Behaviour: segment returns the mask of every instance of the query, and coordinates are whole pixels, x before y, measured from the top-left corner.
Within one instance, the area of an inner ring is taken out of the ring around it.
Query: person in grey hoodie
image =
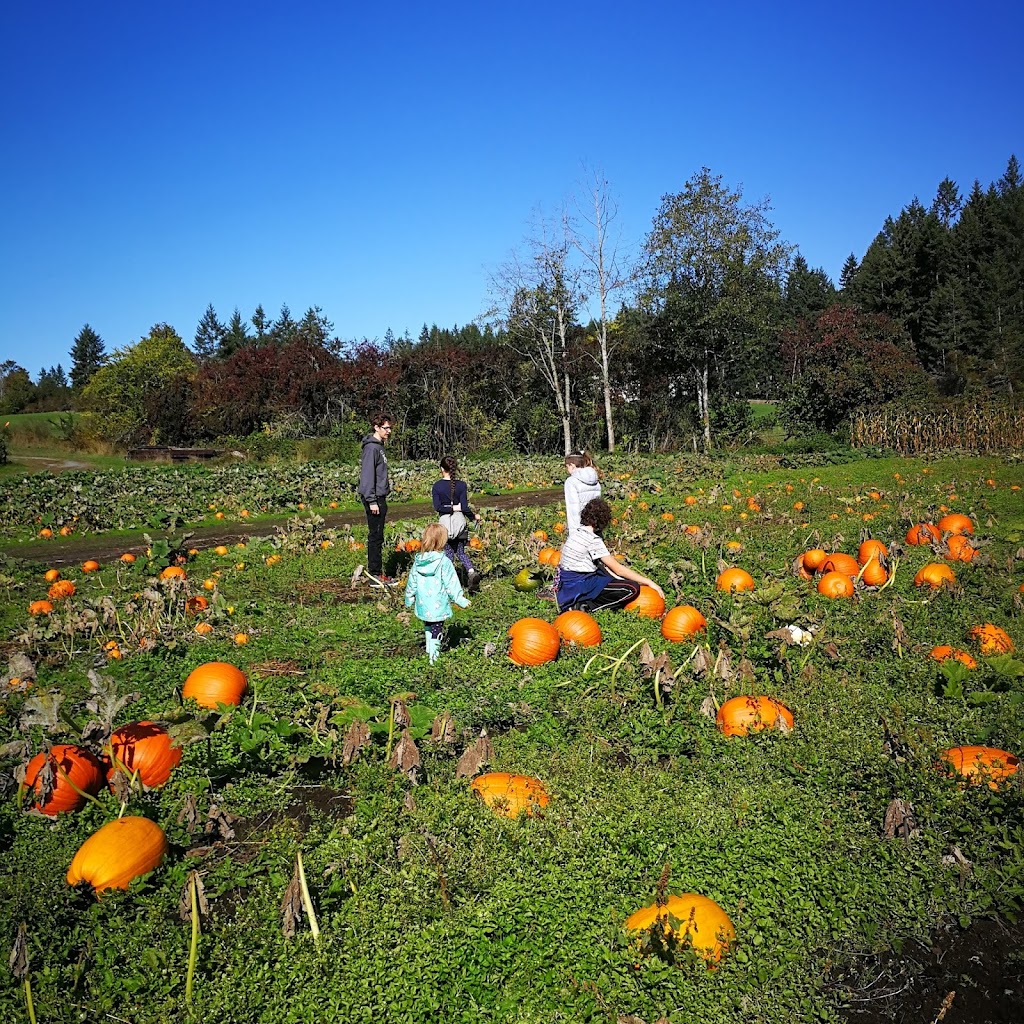
[[[601,490],[597,470],[589,453],[584,451],[565,455],[565,468],[568,475],[564,487],[566,510],[566,537],[571,536],[574,530],[580,527],[580,511],[590,501],[601,496]]]
[[[363,438],[358,492],[363,502],[368,524],[367,557],[368,573],[376,586],[393,586],[397,583],[383,572],[382,552],[387,511],[387,497],[390,492],[390,483],[387,460],[384,451],[384,446],[392,431],[391,415],[382,411],[373,414],[369,421],[373,432]]]

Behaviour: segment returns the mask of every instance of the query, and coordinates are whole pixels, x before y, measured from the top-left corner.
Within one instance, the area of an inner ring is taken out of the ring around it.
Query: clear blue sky
[[[14,358],[32,372],[62,361],[82,324],[91,323],[111,350],[142,337],[154,322],[167,321],[190,343],[207,302],[226,320],[236,305],[247,318],[259,302],[273,316],[286,301],[295,316],[318,303],[344,340],[468,323],[488,305],[487,276],[521,240],[533,209],[555,210],[580,178],[581,163],[602,167],[615,193],[627,242],[641,241],[661,200],[705,164],[752,200],[770,196],[775,224],[809,261],[836,278],[848,252],[860,257],[884,221],[917,195],[928,204],[946,174],[966,193],[975,177],[986,185],[1000,176],[1012,151],[1024,161],[1024,116],[1020,72],[1024,19],[1020,4],[864,3],[860,5],[648,2],[392,3],[365,7],[332,2],[211,0],[162,4],[52,1],[7,4],[0,27],[0,195],[0,358]]]

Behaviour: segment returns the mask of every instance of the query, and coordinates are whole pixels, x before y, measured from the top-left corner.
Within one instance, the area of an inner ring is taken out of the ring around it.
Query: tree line
[[[620,246],[614,194],[598,172],[556,216],[534,218],[525,240],[491,276],[488,311],[476,323],[448,328],[424,325],[418,336],[341,341],[318,305],[296,320],[286,304],[274,319],[260,306],[247,318],[236,308],[226,322],[208,305],[189,344],[168,324],[157,324],[145,338],[108,354],[98,334],[87,324],[72,345],[70,375],[59,366],[42,372],[34,384],[22,368],[5,363],[0,381],[0,412],[64,401],[95,412],[99,431],[123,444],[207,442],[261,432],[297,436],[356,433],[369,409],[384,405],[398,417],[396,440],[403,455],[429,458],[448,451],[548,451],[575,448],[707,448],[751,435],[750,397],[777,401],[791,430],[837,430],[858,410],[898,400],[919,405],[959,395],[1013,400],[1024,381],[1024,191],[1017,157],[1010,157],[1004,174],[985,189],[976,180],[965,200],[955,182],[945,178],[928,207],[916,198],[884,225],[859,262],[851,253],[836,285],[821,268],[812,268],[771,222],[768,200],[750,201],[705,167],[662,200],[642,245],[633,253]]]

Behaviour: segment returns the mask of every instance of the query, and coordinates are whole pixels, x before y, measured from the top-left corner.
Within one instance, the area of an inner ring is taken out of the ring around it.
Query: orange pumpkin
[[[37,600],[29,603],[28,611],[31,616],[36,617],[43,615],[48,615],[52,613],[54,609],[52,603],[47,600]]]
[[[411,538],[405,542],[405,552],[415,552],[421,550],[422,546],[422,541],[418,538]]]
[[[920,569],[914,577],[915,586],[927,586],[933,589],[939,589],[945,582],[955,584],[956,576],[952,569],[944,563],[929,563]]]
[[[853,598],[855,588],[851,576],[846,573],[838,571],[828,571],[820,579],[817,586],[817,592],[830,599]]]
[[[481,550],[484,546],[483,542],[479,536],[473,535],[469,541],[469,547],[474,550]]]
[[[998,789],[1001,782],[1016,772],[1019,766],[1019,759],[1013,754],[1000,749],[983,746],[960,746],[943,751],[939,756],[969,781],[978,783],[986,782],[992,790]]]
[[[974,525],[972,520],[967,516],[962,514],[952,513],[941,518],[937,525],[939,530],[948,533],[956,535],[966,534],[967,535],[973,535],[974,531]]]
[[[535,539],[543,543],[548,541],[549,537],[548,533],[541,529],[539,529],[532,532],[531,536]]]
[[[674,642],[684,642],[701,632],[706,631],[707,627],[706,617],[694,606],[684,605],[675,607],[668,611],[662,621],[661,628],[662,635],[667,639]]]
[[[802,556],[802,562],[803,566],[808,572],[813,573],[818,571],[828,556],[826,551],[820,548],[816,548],[804,552]]]
[[[556,566],[560,563],[560,550],[552,547],[544,547],[539,551],[538,558],[540,564]]]
[[[745,736],[750,731],[758,731],[768,728],[790,729],[794,728],[794,717],[787,707],[776,699],[766,696],[739,696],[726,701],[720,708],[716,717],[716,725],[725,736]]]
[[[514,664],[525,666],[532,666],[544,664],[557,658],[560,644],[560,635],[553,625],[538,618],[528,617],[519,620],[510,627],[507,634],[511,639],[509,655]]]
[[[987,656],[1014,652],[1014,645],[1011,639],[1003,629],[990,623],[971,628],[969,635],[978,642],[982,653]]]
[[[976,550],[967,535],[959,534],[954,534],[948,538],[947,545],[947,559],[968,562],[972,561],[975,555]]]
[[[645,584],[641,586],[639,595],[635,599],[624,606],[625,610],[634,612],[640,617],[660,619],[665,611],[665,602],[663,597],[652,588]]]
[[[489,807],[502,817],[515,818],[524,813],[530,817],[534,816],[537,809],[542,809],[548,806],[550,799],[542,782],[533,777],[502,772],[491,772],[477,777],[471,784],[472,791]]]
[[[125,552],[120,557],[120,561],[124,563],[129,564],[134,563],[136,559],[135,555],[129,552]]]
[[[862,580],[866,586],[875,587],[882,586],[888,579],[888,573],[877,556],[871,556],[864,564],[860,574]]]
[[[177,579],[185,579],[186,575],[184,569],[179,566],[167,566],[159,574],[160,579],[164,580]]]
[[[195,616],[208,609],[208,601],[203,595],[196,595],[188,599],[185,606],[187,615]]]
[[[173,742],[164,726],[145,720],[120,727],[111,734],[110,741],[105,752],[112,762],[106,778],[111,782],[119,771],[130,777],[136,774],[146,788],[157,788],[167,783],[171,772],[180,762],[183,750]]]
[[[752,576],[743,569],[734,567],[724,570],[716,579],[716,590],[731,593],[754,590],[755,582]]]
[[[47,583],[52,583],[60,579],[60,571],[52,567],[51,569],[47,570],[44,577]]]
[[[569,610],[560,614],[554,621],[554,627],[565,642],[572,643],[584,647],[596,646],[601,643],[602,637],[600,627],[596,620],[589,614],[580,610]]]
[[[911,526],[907,532],[905,538],[906,543],[910,545],[929,545],[941,540],[941,535],[938,529],[932,523],[919,523]]]
[[[936,645],[929,653],[930,658],[940,663],[951,658],[959,662],[968,668],[973,669],[977,667],[977,662],[968,652],[954,648],[950,645]]]
[[[860,544],[858,551],[857,561],[862,566],[866,564],[873,556],[880,561],[888,558],[888,551],[885,545],[881,541],[874,539],[867,539]]]
[[[680,944],[689,944],[697,954],[710,963],[718,962],[736,937],[735,927],[723,909],[712,900],[699,894],[670,895],[664,906],[654,904],[635,912],[625,920],[624,929],[629,932],[644,932],[659,925],[666,937],[670,937]]]
[[[195,627],[195,632],[200,635],[205,635],[213,632],[213,626],[208,622],[199,622]]]
[[[86,560],[81,567],[83,572],[90,572],[99,571],[100,566],[97,560]]]
[[[192,698],[203,707],[216,708],[218,704],[238,705],[247,687],[247,679],[245,674],[235,666],[224,662],[209,662],[194,669],[187,678],[182,691],[183,698]]]
[[[75,584],[69,580],[58,580],[51,585],[48,591],[48,595],[51,600],[64,600],[74,595],[76,591]]]
[[[844,573],[852,578],[857,576],[860,571],[860,565],[854,557],[844,553],[833,553],[827,557],[821,566],[822,573],[839,572]]]
[[[112,888],[127,889],[131,881],[157,868],[162,862],[169,846],[163,830],[148,818],[125,816],[106,824],[84,842],[75,855],[67,873],[67,882],[73,886],[83,882],[91,883],[97,894]]]
[[[87,798],[81,794],[95,795],[104,783],[104,767],[97,757],[88,749],[74,745],[57,744],[52,746],[49,755],[45,752],[38,753],[28,762],[21,793],[32,790],[38,795],[42,787],[39,776],[49,758],[53,771],[53,788],[48,798],[41,803],[37,800],[32,806],[46,815],[78,810],[85,804]]]

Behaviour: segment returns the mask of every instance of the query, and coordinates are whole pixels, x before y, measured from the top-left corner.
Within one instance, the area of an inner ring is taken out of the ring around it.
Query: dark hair
[[[389,413],[385,411],[374,411],[369,418],[371,427],[376,427],[384,424],[385,423],[393,423],[393,416]]]
[[[565,456],[565,464],[579,468],[586,467],[593,467],[594,463],[590,454],[584,450],[579,452],[570,453]]]
[[[447,472],[453,479],[458,470],[458,464],[456,458],[452,456],[445,456],[440,460],[439,465],[442,471]]]
[[[581,511],[580,516],[581,525],[592,527],[596,533],[601,534],[610,524],[613,517],[611,508],[607,502],[599,497],[588,502]]]

